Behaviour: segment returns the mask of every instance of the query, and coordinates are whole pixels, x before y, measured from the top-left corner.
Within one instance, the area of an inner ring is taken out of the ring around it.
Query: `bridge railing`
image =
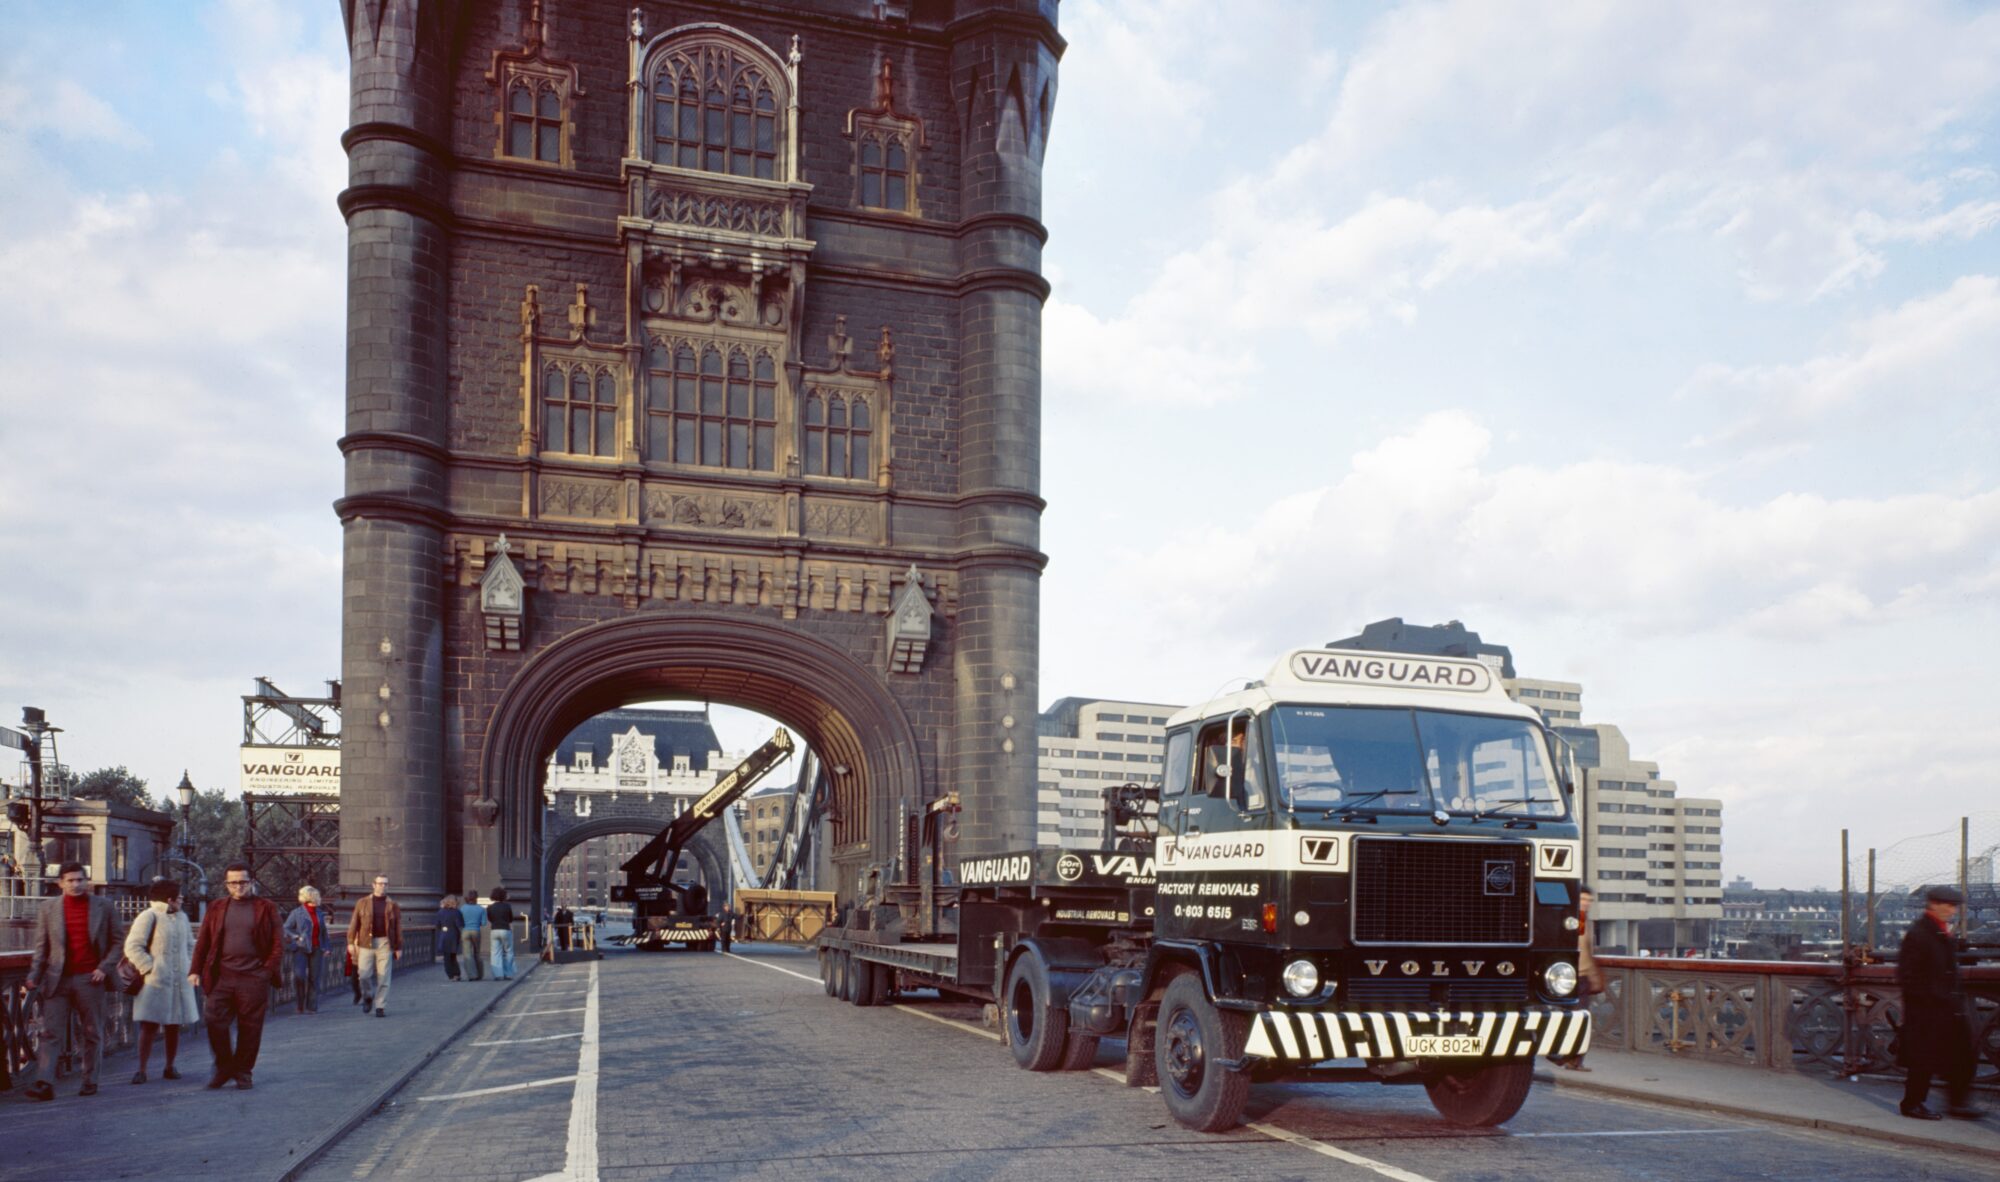
[[[1607,976],[1607,991],[1592,998],[1593,1046],[1780,1070],[1846,1075],[1901,1072],[1895,1062],[1904,1009],[1893,966],[1653,958],[1597,957]],[[1978,1059],[1980,1084],[2000,1085],[2000,965],[1960,969]]]

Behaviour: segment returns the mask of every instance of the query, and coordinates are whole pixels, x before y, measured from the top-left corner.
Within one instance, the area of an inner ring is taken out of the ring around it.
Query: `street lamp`
[[[181,805],[183,814],[182,833],[182,861],[193,866],[192,849],[191,809],[196,794],[196,790],[185,768],[183,777],[176,789]]]

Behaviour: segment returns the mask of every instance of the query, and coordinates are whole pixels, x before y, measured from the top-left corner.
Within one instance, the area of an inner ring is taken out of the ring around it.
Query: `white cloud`
[[[1681,396],[1729,405],[1737,413],[1733,421],[1712,436],[1697,437],[1695,443],[1752,444],[1763,448],[1796,440],[1826,429],[1829,420],[1867,410],[1906,415],[1945,406],[2000,402],[2000,281],[1985,274],[1959,277],[1943,292],[1916,298],[1856,325],[1846,348],[1793,364],[1734,367],[1711,365],[1699,370],[1681,392]]]

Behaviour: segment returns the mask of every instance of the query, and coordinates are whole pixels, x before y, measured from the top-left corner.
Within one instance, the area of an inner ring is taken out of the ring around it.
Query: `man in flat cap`
[[[1932,886],[1926,893],[1926,910],[1908,928],[1901,945],[1897,963],[1897,978],[1902,989],[1904,1018],[1899,1045],[1899,1061],[1907,1070],[1907,1083],[1900,1110],[1906,1118],[1938,1120],[1942,1116],[1926,1106],[1933,1075],[1941,1076],[1946,1084],[1950,1116],[1974,1120],[1982,1114],[1969,1103],[1975,1064],[1972,1043],[1959,985],[1956,945],[1951,929],[1964,897],[1951,886]]]

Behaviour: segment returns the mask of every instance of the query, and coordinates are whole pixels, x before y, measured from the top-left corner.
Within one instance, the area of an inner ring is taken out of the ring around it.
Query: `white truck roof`
[[[1169,728],[1246,709],[1260,712],[1275,704],[1346,706],[1393,706],[1519,718],[1539,724],[1541,715],[1509,697],[1494,670],[1480,661],[1427,655],[1358,650],[1299,649],[1288,653],[1274,665],[1262,682],[1178,712],[1167,719]]]

